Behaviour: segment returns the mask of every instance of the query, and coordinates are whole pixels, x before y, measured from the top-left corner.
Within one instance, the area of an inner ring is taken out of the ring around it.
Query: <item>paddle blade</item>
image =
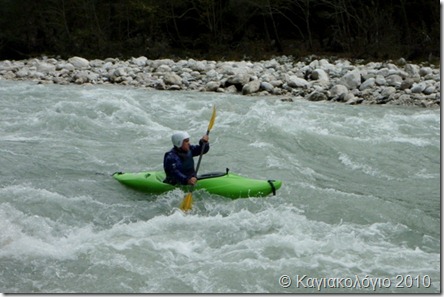
[[[212,128],[214,124],[216,116],[216,110],[215,106],[213,106],[213,110],[211,119],[209,123],[207,131],[209,132]]]
[[[181,204],[180,209],[184,211],[187,211],[191,209],[192,207],[192,192],[189,192],[184,198]]]

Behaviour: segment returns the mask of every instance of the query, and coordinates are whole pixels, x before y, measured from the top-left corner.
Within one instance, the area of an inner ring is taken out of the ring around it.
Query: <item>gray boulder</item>
[[[339,85],[335,85],[329,90],[332,97],[336,97],[345,94],[347,94],[349,91],[347,87],[343,85],[337,84]]]
[[[246,95],[258,92],[260,88],[261,82],[258,80],[254,80],[244,85],[242,89],[242,94],[245,95]]]
[[[164,74],[163,80],[166,85],[181,85],[182,83],[182,78],[178,75],[177,74],[172,72],[169,72]]]
[[[146,64],[148,60],[146,57],[142,56],[137,58],[132,58],[131,62],[135,65],[137,65],[139,67],[144,67]]]
[[[89,67],[89,61],[87,59],[80,57],[72,57],[67,61],[70,63],[76,68],[80,68],[80,69]]]
[[[403,80],[401,76],[397,74],[393,74],[386,77],[387,84],[390,86],[394,86],[395,87],[400,88],[401,85]]]
[[[355,89],[359,87],[361,83],[361,75],[359,70],[355,69],[355,70],[350,71],[343,76],[340,80],[339,83],[345,86],[350,90],[351,90]]]
[[[412,85],[411,92],[414,93],[421,93],[426,89],[427,85],[425,82],[421,82],[419,83],[415,83]]]
[[[314,91],[307,96],[307,100],[312,101],[323,101],[327,100],[327,96],[323,93],[319,91]]]
[[[45,73],[54,72],[56,70],[56,66],[43,61],[37,61],[36,64],[37,71],[42,72],[40,73]]]
[[[229,77],[228,78],[226,82],[226,86],[235,85],[238,90],[242,90],[243,86],[249,82],[250,80],[250,76],[249,74],[244,72],[241,72]]]
[[[215,81],[211,81],[207,83],[206,82],[205,89],[207,91],[217,91],[219,88],[221,84],[220,82]]]
[[[295,75],[290,75],[286,80],[287,85],[292,88],[306,88],[310,85],[309,84],[306,80]]]
[[[271,83],[267,82],[261,82],[260,84],[260,88],[263,90],[268,91],[266,92],[272,93],[274,89],[274,87]]]
[[[376,84],[376,79],[372,77],[366,80],[360,85],[359,90],[363,91],[364,90],[370,88],[374,88]]]

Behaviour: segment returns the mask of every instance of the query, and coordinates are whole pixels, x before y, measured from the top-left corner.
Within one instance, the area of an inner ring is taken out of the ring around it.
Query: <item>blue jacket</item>
[[[166,178],[164,182],[174,185],[179,184],[186,185],[188,180],[192,177],[196,177],[193,157],[199,156],[202,150],[202,145],[204,145],[204,141],[200,140],[198,145],[190,145],[190,149],[187,153],[178,148],[174,147],[164,155],[164,170],[166,174]],[[203,154],[206,154],[209,150],[209,143],[206,143]]]

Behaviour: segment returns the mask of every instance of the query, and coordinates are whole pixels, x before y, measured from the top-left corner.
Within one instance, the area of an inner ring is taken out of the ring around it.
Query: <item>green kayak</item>
[[[198,175],[198,181],[194,189],[196,190],[203,189],[212,194],[215,194],[234,199],[238,198],[257,197],[262,197],[275,193],[281,186],[283,182],[275,180],[260,180],[243,177],[237,174],[229,173],[227,168],[227,172],[218,172]],[[136,190],[154,194],[160,194],[175,189],[179,187],[187,191],[188,186],[174,186],[163,182],[166,174],[162,171],[145,171],[147,172],[129,173],[117,172],[113,174],[114,178],[124,185]]]

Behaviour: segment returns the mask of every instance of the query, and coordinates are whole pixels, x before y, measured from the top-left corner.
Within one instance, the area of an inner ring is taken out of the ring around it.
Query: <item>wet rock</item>
[[[243,95],[247,95],[258,92],[260,88],[261,82],[258,80],[252,80],[254,81],[249,82],[243,86],[242,91],[242,93]]]
[[[307,100],[312,101],[323,101],[327,100],[327,96],[323,93],[318,91],[314,91],[307,96]]]

